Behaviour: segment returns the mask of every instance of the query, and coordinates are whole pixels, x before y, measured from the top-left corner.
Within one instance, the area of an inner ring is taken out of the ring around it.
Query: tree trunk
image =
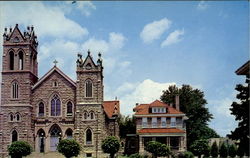
[[[112,154],[114,153],[110,154],[110,158],[114,158],[114,154]]]

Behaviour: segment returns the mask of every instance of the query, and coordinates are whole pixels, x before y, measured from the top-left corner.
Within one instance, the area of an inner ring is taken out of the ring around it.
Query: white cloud
[[[145,42],[143,43],[150,43],[155,40],[160,38],[160,37],[170,26],[172,22],[166,18],[164,18],[158,21],[153,21],[153,22],[146,25],[144,27],[140,34],[141,39]]]
[[[197,6],[197,9],[200,10],[206,10],[208,8],[208,4],[204,1],[200,1]]]
[[[27,26],[32,24],[35,28],[35,32],[37,33],[38,37],[46,36],[59,37],[64,37],[73,39],[74,38],[81,38],[84,36],[88,35],[88,30],[77,23],[66,17],[64,11],[60,7],[46,6],[41,2],[32,2],[1,2],[1,27],[1,31],[7,26],[13,25],[17,23],[26,27]]]
[[[110,47],[117,49],[121,49],[124,45],[124,43],[126,39],[121,33],[119,33],[111,32],[109,35],[109,43]]]
[[[73,10],[79,10],[82,15],[87,16],[91,15],[91,11],[94,10],[96,10],[96,7],[92,2],[88,1],[77,1],[74,3],[71,2],[73,1],[66,1],[65,4],[64,3],[61,7],[66,11],[68,12],[66,13],[70,13]]]
[[[139,83],[125,83],[119,87],[118,87],[116,92],[121,95],[117,97],[120,99],[121,113],[124,114],[132,114],[133,112],[133,110],[132,110],[135,106],[136,103],[150,103],[156,99],[159,99],[161,95],[163,90],[167,89],[170,85],[174,85],[177,83],[161,83],[153,81],[151,79],[147,79]]]
[[[169,45],[177,43],[181,41],[182,39],[180,36],[184,35],[184,29],[180,30],[176,30],[168,35],[168,37],[161,43],[161,47],[169,46]]]

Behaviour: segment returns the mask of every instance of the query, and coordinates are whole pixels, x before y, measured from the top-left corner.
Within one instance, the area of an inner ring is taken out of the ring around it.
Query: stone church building
[[[0,157],[8,156],[7,147],[13,142],[19,140],[28,141],[36,152],[44,152],[55,151],[59,140],[73,138],[79,142],[82,148],[81,152],[84,157],[103,157],[101,147],[102,140],[111,135],[118,136],[119,130],[117,119],[119,115],[119,101],[104,101],[103,95],[104,91],[103,80],[103,69],[101,55],[100,53],[97,62],[94,62],[89,50],[84,60],[80,53],[76,62],[76,70],[77,80],[73,81],[56,66],[52,67],[44,76],[38,79],[38,63],[37,58],[38,54],[37,50],[38,46],[38,42],[33,27],[27,27],[27,31],[21,33],[17,24],[13,30],[5,28],[3,36],[2,73],[1,95],[0,116]],[[40,63],[44,65],[49,63]]]

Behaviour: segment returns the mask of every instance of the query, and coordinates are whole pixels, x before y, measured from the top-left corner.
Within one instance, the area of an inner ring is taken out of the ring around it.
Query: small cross
[[[57,60],[53,60],[55,61],[53,62],[55,65],[56,66],[58,62]]]

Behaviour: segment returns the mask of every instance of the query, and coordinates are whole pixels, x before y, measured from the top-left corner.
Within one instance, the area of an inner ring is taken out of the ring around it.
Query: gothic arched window
[[[91,120],[95,119],[95,115],[94,112],[91,112],[90,114],[90,118]]]
[[[16,121],[20,121],[20,114],[18,112],[16,115]]]
[[[52,97],[51,102],[51,116],[60,116],[61,112],[61,104],[59,96],[56,94]]]
[[[92,132],[89,128],[86,132],[86,144],[92,144]]]
[[[18,140],[18,134],[16,130],[15,129],[12,133],[12,142],[14,142]]]
[[[69,101],[67,104],[67,115],[72,115],[73,111],[73,107],[72,102]]]
[[[44,116],[44,103],[42,101],[40,104],[39,102],[38,112],[38,116]]]
[[[9,113],[9,120],[11,121],[15,120],[14,119],[12,112],[10,115]]]
[[[14,70],[14,53],[12,50],[9,54],[9,68],[10,70]]]
[[[65,133],[67,138],[68,139],[72,139],[73,137],[73,133],[72,129],[68,128]]]
[[[14,99],[18,98],[19,94],[17,93],[19,92],[18,89],[18,83],[16,81],[12,83],[12,98],[16,98]]]
[[[91,80],[87,80],[85,84],[86,90],[86,92],[85,96],[88,97],[92,97],[92,81]]]
[[[18,53],[19,57],[19,63],[18,67],[19,65],[19,70],[23,70],[23,61],[24,63],[23,59],[24,61],[23,56],[23,52],[21,51]]]
[[[87,120],[88,116],[87,112],[85,112],[84,115],[84,120]]]

